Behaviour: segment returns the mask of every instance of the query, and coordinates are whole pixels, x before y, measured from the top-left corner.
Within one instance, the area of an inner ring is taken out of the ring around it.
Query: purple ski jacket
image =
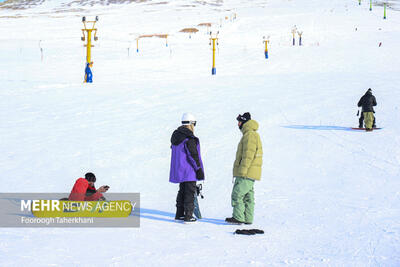
[[[197,181],[196,176],[196,171],[201,168],[204,171],[202,160],[201,160],[199,139],[193,135],[193,132],[186,128],[182,126],[172,133],[171,142],[171,146],[172,152],[171,157],[170,176],[169,181],[172,183],[179,183],[193,181]]]

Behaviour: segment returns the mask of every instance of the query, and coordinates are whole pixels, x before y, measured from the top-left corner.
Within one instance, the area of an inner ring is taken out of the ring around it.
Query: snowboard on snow
[[[194,213],[193,211],[194,216],[198,219],[201,219],[202,218],[199,206],[198,197],[197,199],[197,195],[195,192],[194,205]]]
[[[350,128],[353,130],[364,130],[364,131],[367,129],[363,128]],[[373,128],[373,130],[379,130],[383,128],[381,128]]]
[[[65,199],[59,200],[40,200],[37,206],[33,207],[33,202],[31,207],[32,213],[35,217],[45,218],[56,217],[97,217],[110,218],[127,217],[130,215],[133,208],[131,201],[127,200],[99,201],[70,201]],[[49,203],[52,203],[51,208]]]

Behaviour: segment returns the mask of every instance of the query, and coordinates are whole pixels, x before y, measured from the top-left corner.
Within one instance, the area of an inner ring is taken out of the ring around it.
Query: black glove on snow
[[[204,173],[202,169],[201,168],[197,170],[196,173],[196,179],[199,180],[204,180]]]

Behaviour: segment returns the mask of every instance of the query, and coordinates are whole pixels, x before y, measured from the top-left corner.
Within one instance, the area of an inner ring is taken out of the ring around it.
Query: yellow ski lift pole
[[[265,54],[265,58],[268,59],[269,55],[268,57],[268,50],[269,36],[268,36],[266,40],[264,35],[263,40],[264,45],[265,43],[265,52],[264,50]]]
[[[295,46],[295,37],[297,30],[296,24],[292,29],[293,41],[293,46]]]
[[[299,36],[299,46],[302,46],[302,37],[303,31],[299,31],[297,32]]]
[[[212,51],[213,55],[212,60],[212,75],[216,75],[216,70],[215,57],[216,45],[218,45],[218,36],[219,32],[217,32],[214,36],[211,31],[210,34],[210,41],[209,45],[212,45]]]
[[[95,25],[98,20],[98,16],[96,16],[94,21],[86,21],[86,17],[84,17],[83,16],[82,21],[84,25],[84,29],[82,29],[83,37],[81,37],[81,40],[84,41],[86,40],[87,41],[86,45],[85,45],[87,49],[86,58],[86,62],[89,63],[91,62],[91,48],[95,46],[93,45],[92,44],[92,32],[94,32],[94,41],[97,41],[98,39],[97,35],[96,37],[97,31],[97,30],[95,27]],[[90,23],[92,27],[87,27],[90,26]],[[85,35],[86,32],[86,37]]]
[[[137,48],[137,50],[136,50],[138,54],[139,50],[139,36],[136,40]]]
[[[98,20],[98,16],[96,16],[94,21],[86,21],[86,17],[82,17],[82,21],[84,25],[84,29],[82,29],[82,33],[83,35],[81,38],[82,41],[87,41],[86,45],[83,45],[87,47],[86,58],[86,65],[85,70],[84,83],[92,83],[92,75],[91,68],[93,64],[92,60],[91,59],[91,47],[95,47],[92,44],[92,32],[94,32],[94,41],[98,41],[98,37],[96,36],[97,32],[97,30],[95,27],[95,25]],[[92,27],[86,27],[90,25],[90,23]],[[85,35],[86,32],[86,37]]]
[[[386,16],[386,8],[387,4],[385,2],[384,5],[384,15],[383,19],[384,19],[388,18]]]

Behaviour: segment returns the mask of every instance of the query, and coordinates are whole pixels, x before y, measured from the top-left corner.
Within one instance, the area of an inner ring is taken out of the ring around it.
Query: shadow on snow
[[[151,209],[140,208],[140,217],[142,218],[167,222],[177,223],[181,223],[181,221],[179,221],[175,220],[175,215],[174,213]],[[212,223],[212,224],[221,225],[229,225],[223,220],[219,219],[205,218],[203,216],[203,218],[199,220],[199,222]],[[138,215],[133,215],[136,216]]]
[[[280,126],[284,128],[303,130],[326,130],[343,131],[355,131],[350,127],[332,126],[328,126],[322,125],[318,126],[308,125],[291,125],[287,126]]]

